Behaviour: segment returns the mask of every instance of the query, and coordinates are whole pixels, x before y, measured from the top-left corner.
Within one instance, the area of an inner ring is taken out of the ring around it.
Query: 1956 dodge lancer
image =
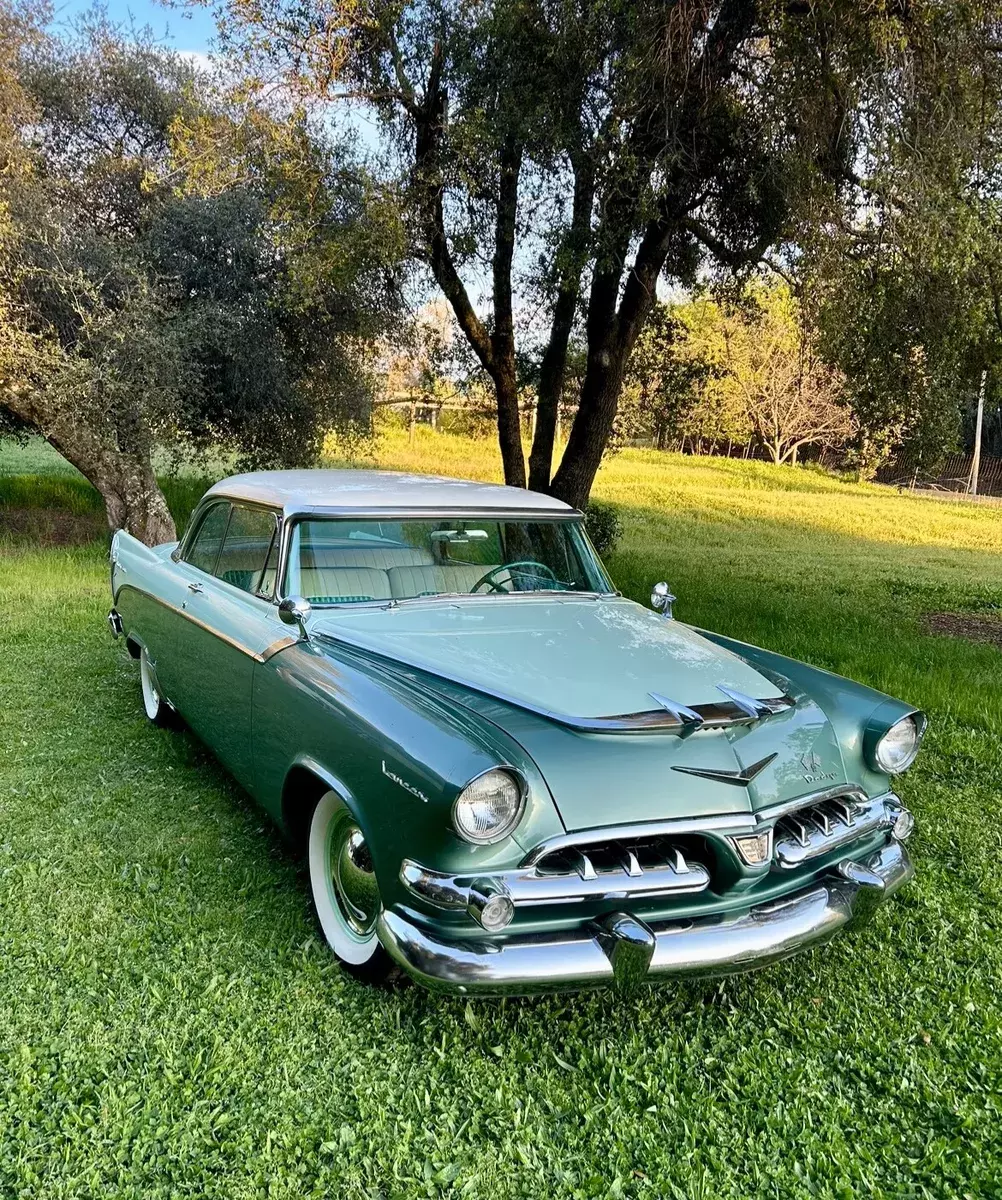
[[[252,473],[224,480],[204,495],[180,543],[148,548],[121,531],[111,544],[112,628],[139,661],[145,713],[157,724],[182,718],[308,855],[313,898],[325,938],[348,972],[378,982],[399,967],[425,985],[459,992],[522,993],[747,970],[805,949],[862,920],[913,873],[903,844],[914,822],[890,784],[916,757],[926,718],[908,705],[816,668],[673,620],[667,585],[655,585],[650,610],[618,595],[585,533],[581,514],[549,496],[471,482],[379,472],[315,471]]]

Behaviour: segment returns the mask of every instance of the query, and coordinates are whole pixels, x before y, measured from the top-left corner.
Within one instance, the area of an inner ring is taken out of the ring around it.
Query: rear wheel
[[[386,983],[395,973],[394,964],[376,936],[376,922],[380,909],[379,894],[370,854],[361,830],[350,811],[335,791],[328,791],[320,798],[311,820],[308,851],[310,879],[315,908],[324,936],[344,969],[356,977],[370,983]]]
[[[151,722],[162,727],[170,727],[176,724],[174,712],[160,693],[155,672],[155,666],[150,663],[145,645],[140,652],[140,674],[144,709]]]

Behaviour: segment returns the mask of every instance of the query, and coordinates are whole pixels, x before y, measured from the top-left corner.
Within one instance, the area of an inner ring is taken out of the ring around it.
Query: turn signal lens
[[[489,844],[500,840],[511,833],[521,816],[524,800],[522,787],[513,774],[503,769],[491,769],[475,779],[461,792],[454,805],[453,822],[457,832],[463,839],[476,844]]]
[[[925,718],[918,714],[912,714],[896,722],[877,742],[874,752],[874,756],[878,769],[888,774],[899,774],[911,766],[917,756],[925,726]]]
[[[771,860],[771,831],[759,834],[735,836],[730,839],[746,865],[753,866],[761,865]]]

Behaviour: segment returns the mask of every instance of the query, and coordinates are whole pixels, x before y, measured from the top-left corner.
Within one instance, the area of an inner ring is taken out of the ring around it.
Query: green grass
[[[630,1001],[609,994],[471,1003],[413,989],[375,994],[340,973],[318,940],[302,870],[258,811],[189,735],[155,730],[142,719],[135,665],[108,639],[102,622],[109,603],[102,541],[67,549],[0,548],[0,1197],[533,1197],[982,1197],[1002,1194],[1002,969],[999,795],[1002,790],[1002,659],[995,649],[921,633],[922,611],[1002,607],[1002,513],[842,484],[809,471],[628,452],[605,466],[595,493],[619,504],[627,532],[610,565],[620,587],[640,600],[659,577],[674,584],[680,616],[841,671],[928,707],[933,721],[924,754],[900,787],[918,817],[915,881],[860,934],[756,975],[715,983],[662,985]],[[494,448],[421,432],[413,446],[396,434],[378,448],[382,465],[495,477]],[[11,458],[0,496],[55,503],[66,480],[24,485]],[[37,458],[23,473],[46,474]]]

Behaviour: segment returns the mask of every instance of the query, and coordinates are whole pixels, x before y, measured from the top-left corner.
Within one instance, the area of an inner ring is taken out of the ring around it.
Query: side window
[[[274,513],[267,510],[234,505],[214,574],[222,580],[247,592],[270,595],[273,589],[274,575],[273,547],[276,541],[277,522]]]
[[[194,539],[185,556],[185,561],[197,568],[211,574],[215,567],[230,511],[230,504],[220,503],[211,507],[201,522]]]

